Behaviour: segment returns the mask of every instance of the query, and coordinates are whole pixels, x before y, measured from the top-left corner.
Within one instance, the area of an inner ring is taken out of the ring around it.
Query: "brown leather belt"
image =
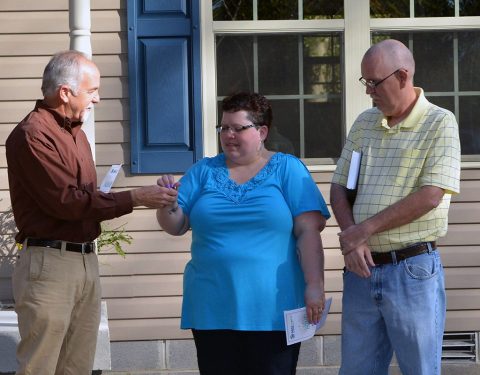
[[[32,238],[27,238],[27,246],[33,246],[50,248],[61,249],[62,247],[62,242],[65,242],[65,249],[68,251],[81,253],[86,254],[93,252],[95,249],[95,243],[93,242],[77,243],[58,240],[47,240]]]
[[[378,265],[394,263],[394,261],[399,262],[408,258],[425,253],[429,251],[429,245],[431,246],[430,249],[432,250],[436,249],[436,242],[435,241],[431,242],[426,242],[420,243],[401,249],[383,253],[377,252],[373,252],[371,253],[374,263]]]

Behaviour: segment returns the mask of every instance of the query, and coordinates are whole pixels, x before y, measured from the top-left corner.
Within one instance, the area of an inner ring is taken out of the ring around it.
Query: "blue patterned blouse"
[[[304,306],[304,278],[296,253],[296,240],[293,233],[294,217],[308,211],[320,211],[325,218],[331,217],[322,196],[304,164],[294,156],[276,153],[258,174],[250,180],[240,185],[229,178],[229,172],[226,166],[224,154],[204,159],[192,166],[182,179],[179,191],[179,203],[189,218],[192,230],[191,259],[186,266],[184,277],[184,291],[181,327],[185,329],[225,329],[263,331],[284,330],[283,311]]]

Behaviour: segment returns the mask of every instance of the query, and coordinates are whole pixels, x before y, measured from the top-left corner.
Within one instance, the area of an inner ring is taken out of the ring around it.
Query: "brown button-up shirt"
[[[100,233],[100,221],[110,219],[132,212],[133,208],[132,200],[130,192],[103,193],[97,190],[96,172],[89,144],[80,123],[72,123],[53,110],[45,106],[42,101],[38,101],[34,109],[14,129],[6,141],[6,153],[11,201],[15,221],[19,232],[16,237],[17,242],[22,242],[28,237],[76,242],[85,242],[94,240]]]

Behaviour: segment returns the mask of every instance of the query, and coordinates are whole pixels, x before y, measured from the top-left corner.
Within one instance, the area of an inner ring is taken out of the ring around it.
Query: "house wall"
[[[103,294],[107,301],[111,341],[183,339],[190,337],[190,333],[179,329],[183,268],[189,257],[190,234],[180,237],[172,237],[160,230],[153,210],[139,208],[129,215],[113,220],[108,224],[112,229],[122,224],[133,238],[133,243],[125,248],[128,254],[125,260],[111,251],[100,254]],[[0,8],[0,301],[12,300],[10,277],[15,254],[9,210],[10,205],[5,154],[5,141],[10,131],[33,107],[35,99],[40,97],[41,74],[48,59],[55,52],[69,48],[68,23],[68,1],[52,0],[36,1],[1,0]],[[92,49],[94,57],[102,72],[101,101],[95,110],[96,159],[99,181],[113,163],[125,163],[114,186],[117,191],[155,183],[157,176],[130,176],[129,171],[129,129],[126,18],[126,2],[118,0],[92,0]],[[480,331],[480,225],[480,168],[462,169],[461,194],[453,198],[448,236],[440,241],[440,247],[445,266],[448,300],[447,331]],[[342,276],[343,263],[337,238],[338,227],[333,217],[322,235],[326,256],[326,293],[333,297],[332,312],[321,334],[332,335],[340,333]],[[316,171],[311,173],[328,203],[332,171]]]

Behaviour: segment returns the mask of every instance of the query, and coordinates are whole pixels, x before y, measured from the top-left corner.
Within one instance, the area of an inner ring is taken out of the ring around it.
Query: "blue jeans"
[[[379,265],[371,269],[371,277],[364,279],[351,272],[345,270],[344,279],[342,330],[342,359],[340,375],[386,375],[394,351],[403,375],[439,375],[441,371],[441,356],[446,307],[443,267],[437,250],[411,257],[396,264]]]

